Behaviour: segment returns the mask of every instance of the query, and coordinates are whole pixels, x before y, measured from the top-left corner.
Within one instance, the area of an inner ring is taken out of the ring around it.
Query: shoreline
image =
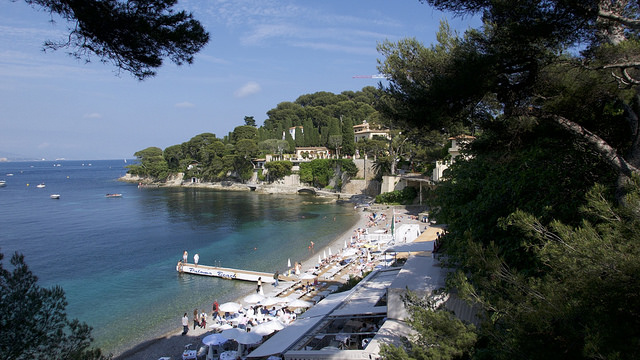
[[[157,337],[146,340],[130,348],[118,353],[114,353],[113,360],[156,359],[165,356],[170,356],[178,359],[187,344],[192,344],[191,349],[197,350],[201,344],[202,338],[210,333],[210,328],[199,328],[193,329],[191,318],[192,314],[188,313],[189,319],[189,332],[184,336],[181,335],[182,331],[182,327],[178,326]],[[323,247],[315,249],[309,256],[301,261],[302,265],[302,272],[315,266],[317,262],[317,255],[331,248],[334,254],[338,253],[339,249],[342,249],[345,240],[350,238],[354,229],[366,227],[368,212],[363,211],[359,207],[356,211],[358,218],[350,228],[339,234]],[[253,291],[247,293],[239,294],[233,301],[242,303],[243,298]],[[204,304],[200,308],[205,309],[208,314],[211,304]],[[265,283],[265,290],[271,290],[270,285]],[[180,317],[176,316],[176,325]]]

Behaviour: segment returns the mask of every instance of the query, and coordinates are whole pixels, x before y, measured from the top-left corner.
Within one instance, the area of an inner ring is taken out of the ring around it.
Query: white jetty
[[[236,269],[203,265],[198,264],[184,263],[180,260],[176,266],[176,270],[181,273],[187,273],[191,274],[215,277],[232,280],[241,280],[255,282],[256,283],[260,277],[263,284],[270,284],[275,281],[273,277],[274,273],[270,273]],[[280,274],[279,280],[283,281],[292,280]]]

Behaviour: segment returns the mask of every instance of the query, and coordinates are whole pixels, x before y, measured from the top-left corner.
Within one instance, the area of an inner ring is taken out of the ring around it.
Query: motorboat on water
[[[0,187],[2,187],[6,186],[6,181],[4,180],[0,180]]]
[[[53,199],[58,199],[60,198],[60,194],[52,194],[49,196]]]
[[[35,186],[38,188],[44,188],[46,185],[43,183],[41,183]]]
[[[111,198],[122,197],[122,194],[116,193],[109,193],[105,195],[107,196],[105,197]]]

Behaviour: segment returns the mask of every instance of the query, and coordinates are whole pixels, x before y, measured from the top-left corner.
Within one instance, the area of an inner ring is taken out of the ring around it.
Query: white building
[[[379,136],[383,137],[387,139],[391,139],[389,132],[389,130],[377,129],[371,129],[370,125],[365,119],[362,124],[356,125],[353,126],[354,130],[354,141],[357,142],[361,140],[366,139],[371,140],[375,136]]]
[[[435,182],[441,181],[443,176],[443,172],[451,166],[455,161],[457,157],[462,156],[461,149],[466,145],[475,139],[475,137],[467,135],[461,135],[454,137],[450,137],[449,140],[451,140],[452,144],[451,148],[449,148],[450,160],[442,160],[436,161],[436,165],[433,171],[432,180]]]

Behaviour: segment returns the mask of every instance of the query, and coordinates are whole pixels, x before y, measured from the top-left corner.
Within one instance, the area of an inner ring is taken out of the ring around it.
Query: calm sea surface
[[[186,249],[191,262],[195,253],[200,253],[200,263],[271,272],[285,270],[288,257],[293,261],[309,258],[308,245],[311,240],[320,248],[355,225],[357,218],[352,207],[337,205],[316,197],[291,195],[265,195],[248,192],[222,192],[203,189],[157,188],[138,189],[136,185],[116,181],[126,173],[124,160],[50,161],[0,163],[0,180],[6,180],[8,186],[0,188],[0,252],[5,253],[4,266],[10,268],[9,259],[16,250],[24,254],[28,266],[39,278],[41,286],[61,285],[66,292],[69,316],[86,322],[94,328],[95,344],[108,352],[118,351],[180,326],[180,316],[206,304],[209,312],[213,301],[230,301],[250,291],[254,285],[249,283],[178,274],[174,267]],[[122,193],[122,198],[105,198],[106,193]],[[51,199],[50,194],[60,194],[60,200]],[[46,188],[36,188],[42,182]]]

